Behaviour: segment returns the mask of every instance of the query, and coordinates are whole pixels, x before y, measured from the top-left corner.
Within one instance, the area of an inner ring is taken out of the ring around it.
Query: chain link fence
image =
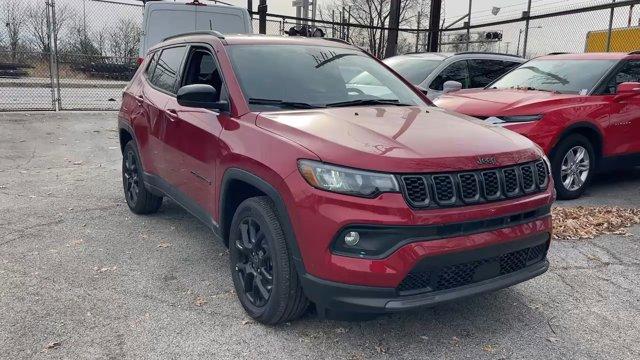
[[[135,0],[0,0],[0,111],[27,110],[119,110],[122,90],[136,70],[143,14],[142,2]],[[494,15],[490,10],[472,13],[470,22],[448,25],[460,18],[459,14],[443,16],[438,49],[443,52],[482,51],[516,54],[529,58],[553,52],[624,51],[640,50],[640,0],[532,0],[531,11],[527,13],[528,0],[517,0]],[[376,23],[359,20],[355,7],[356,0],[352,0],[355,9],[339,8],[319,13],[318,20],[309,23],[322,30],[326,36],[342,39],[362,48],[379,57],[384,57],[389,30],[388,22]],[[410,6],[403,12],[398,33],[397,54],[427,51],[429,0],[401,0]],[[270,35],[285,35],[302,20],[290,16],[267,14],[266,33]],[[252,13],[254,31],[258,33],[259,23],[257,13]]]

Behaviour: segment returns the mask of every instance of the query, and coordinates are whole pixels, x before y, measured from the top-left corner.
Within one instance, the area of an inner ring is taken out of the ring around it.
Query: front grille
[[[542,191],[547,187],[549,173],[543,160],[516,166],[497,169],[441,174],[416,174],[400,176],[403,191],[405,198],[410,205],[417,208],[447,206],[461,206],[467,204],[494,201],[521,196]]]
[[[396,289],[402,296],[419,292],[433,292],[451,289],[463,286],[516,272],[541,261],[545,258],[548,245],[545,243],[500,255],[428,269],[427,271],[410,272]]]
[[[456,201],[454,187],[454,183],[453,178],[449,175],[436,175],[432,177],[434,186],[436,198],[437,201],[442,204],[452,203]]]
[[[537,183],[538,187],[543,189],[547,187],[548,182],[548,178],[549,176],[547,166],[544,162],[545,161],[540,161],[535,164],[536,169],[536,173]]]

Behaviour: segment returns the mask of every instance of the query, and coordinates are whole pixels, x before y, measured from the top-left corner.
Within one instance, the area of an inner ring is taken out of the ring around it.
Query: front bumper
[[[402,283],[398,288],[351,285],[321,279],[305,273],[301,278],[304,291],[307,297],[315,303],[319,309],[325,309],[363,313],[382,313],[406,310],[433,305],[461,298],[508,287],[527,280],[542,274],[548,269],[549,263],[546,257],[550,237],[550,233],[540,233],[526,238],[485,248],[426,258],[417,264],[412,273],[429,273],[432,280],[431,286],[410,290],[402,289]],[[503,263],[515,261],[509,254],[530,253],[530,249],[544,249],[533,258],[523,257],[518,266]],[[504,271],[505,267],[514,271]],[[455,275],[452,271],[459,271]]]

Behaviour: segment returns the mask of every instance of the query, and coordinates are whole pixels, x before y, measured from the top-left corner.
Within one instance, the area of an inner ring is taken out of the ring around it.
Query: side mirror
[[[177,96],[177,101],[181,106],[199,108],[212,109],[222,111],[229,111],[229,103],[226,101],[215,101],[218,97],[217,91],[213,86],[205,84],[193,84],[181,87],[178,91]]]
[[[640,82],[625,82],[620,84],[619,84],[617,88],[617,94],[620,95],[624,95],[631,96],[640,94]]]
[[[448,80],[450,81],[446,81],[443,85],[443,93],[445,94],[461,90],[463,86],[462,83],[456,81]]]

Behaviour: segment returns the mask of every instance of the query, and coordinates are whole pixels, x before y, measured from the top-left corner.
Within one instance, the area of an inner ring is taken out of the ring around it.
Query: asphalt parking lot
[[[296,322],[277,327],[266,327],[248,320],[232,291],[226,249],[192,216],[167,199],[158,215],[137,216],[130,213],[121,194],[120,159],[115,113],[0,113],[0,359],[50,358],[133,359],[153,358],[386,359],[464,359],[640,359],[640,227],[631,228],[632,236],[604,236],[589,240],[554,242],[550,251],[551,270],[542,276],[512,288],[415,312],[386,316],[367,322],[322,321],[311,314]],[[640,202],[640,170],[600,176],[584,198],[558,206],[593,205],[639,206]]]

